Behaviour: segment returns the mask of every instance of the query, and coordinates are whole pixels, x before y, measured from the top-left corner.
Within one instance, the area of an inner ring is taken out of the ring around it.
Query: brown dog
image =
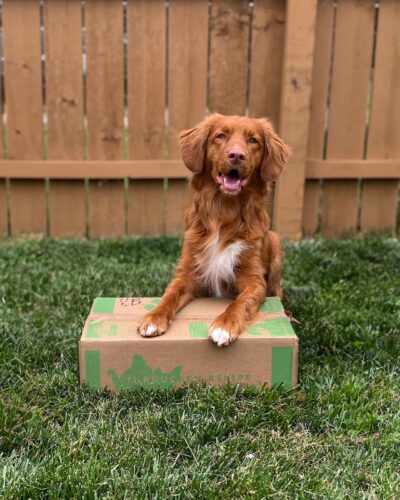
[[[213,114],[192,129],[182,132],[180,138],[181,150],[184,163],[194,174],[192,181],[194,198],[185,211],[185,232],[182,253],[175,276],[167,288],[158,306],[142,318],[138,325],[139,334],[146,337],[156,336],[165,333],[177,311],[195,297],[204,296],[230,297],[235,299],[227,309],[214,320],[209,330],[209,338],[219,346],[226,346],[236,339],[256,313],[268,294],[281,297],[280,279],[281,275],[281,252],[278,234],[269,231],[270,220],[266,208],[266,195],[269,183],[279,176],[289,154],[288,148],[275,132],[268,120]]]

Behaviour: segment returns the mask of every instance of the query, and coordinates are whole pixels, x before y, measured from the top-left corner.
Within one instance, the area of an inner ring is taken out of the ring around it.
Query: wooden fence
[[[277,185],[271,203],[274,227],[289,239],[319,232],[328,237],[368,230],[394,230],[396,226],[400,170],[400,1],[388,0],[210,0],[3,0],[1,7],[1,101],[2,105],[0,179],[0,234],[41,233],[56,237],[106,237],[140,234],[179,234],[183,228],[182,211],[190,196],[187,183],[188,174],[180,160],[177,138],[178,131],[196,124],[208,112],[269,116],[293,151],[289,165]]]

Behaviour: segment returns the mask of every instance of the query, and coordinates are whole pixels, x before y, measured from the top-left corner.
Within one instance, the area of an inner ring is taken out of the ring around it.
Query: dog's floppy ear
[[[290,153],[290,149],[276,133],[271,123],[266,119],[261,119],[259,122],[263,131],[265,146],[264,156],[261,165],[261,178],[266,182],[270,182],[277,179],[280,175],[284,166],[288,159]]]
[[[180,135],[180,147],[183,161],[187,168],[196,174],[200,173],[204,167],[205,155],[205,150],[207,138],[201,123],[192,129],[182,131]]]
[[[216,114],[208,117],[191,129],[182,131],[180,135],[180,147],[183,161],[187,168],[196,174],[200,173],[203,169],[205,164],[206,147],[212,124],[217,116]]]

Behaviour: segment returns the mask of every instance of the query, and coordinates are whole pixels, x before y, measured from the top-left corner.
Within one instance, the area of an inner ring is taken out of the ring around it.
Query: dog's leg
[[[261,276],[257,278],[245,276],[237,277],[237,283],[239,294],[232,304],[229,305],[227,309],[214,320],[209,329],[209,338],[220,347],[229,345],[232,342],[245,330],[247,322],[251,320],[257,312],[261,304],[265,301],[266,289],[265,283]]]
[[[193,297],[192,292],[193,288],[189,279],[182,273],[178,273],[168,286],[160,302],[154,310],[146,314],[139,322],[137,328],[141,336],[148,337],[152,337],[161,335],[166,332],[176,313],[179,310],[192,300]]]

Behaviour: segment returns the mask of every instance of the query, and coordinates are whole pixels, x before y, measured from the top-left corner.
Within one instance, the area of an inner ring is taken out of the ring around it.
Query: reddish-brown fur
[[[214,238],[220,251],[235,242],[243,242],[245,247],[240,254],[234,268],[234,282],[221,284],[225,294],[235,299],[227,309],[213,321],[210,330],[221,328],[230,334],[226,345],[236,339],[256,313],[267,294],[281,296],[280,280],[281,274],[281,252],[278,234],[269,230],[270,222],[266,206],[266,196],[269,183],[279,176],[289,154],[288,148],[275,132],[268,120],[213,114],[192,129],[182,132],[180,138],[183,161],[194,174],[192,181],[194,198],[185,211],[185,232],[182,253],[175,276],[167,288],[157,308],[143,317],[139,323],[138,330],[144,336],[161,335],[166,331],[177,311],[195,297],[208,295],[212,292],[205,287],[202,278],[202,266],[206,266],[207,250]],[[225,192],[219,181],[223,173],[226,177],[232,168],[228,155],[233,151],[241,151],[246,159],[236,166],[241,178],[240,192],[232,194]]]

